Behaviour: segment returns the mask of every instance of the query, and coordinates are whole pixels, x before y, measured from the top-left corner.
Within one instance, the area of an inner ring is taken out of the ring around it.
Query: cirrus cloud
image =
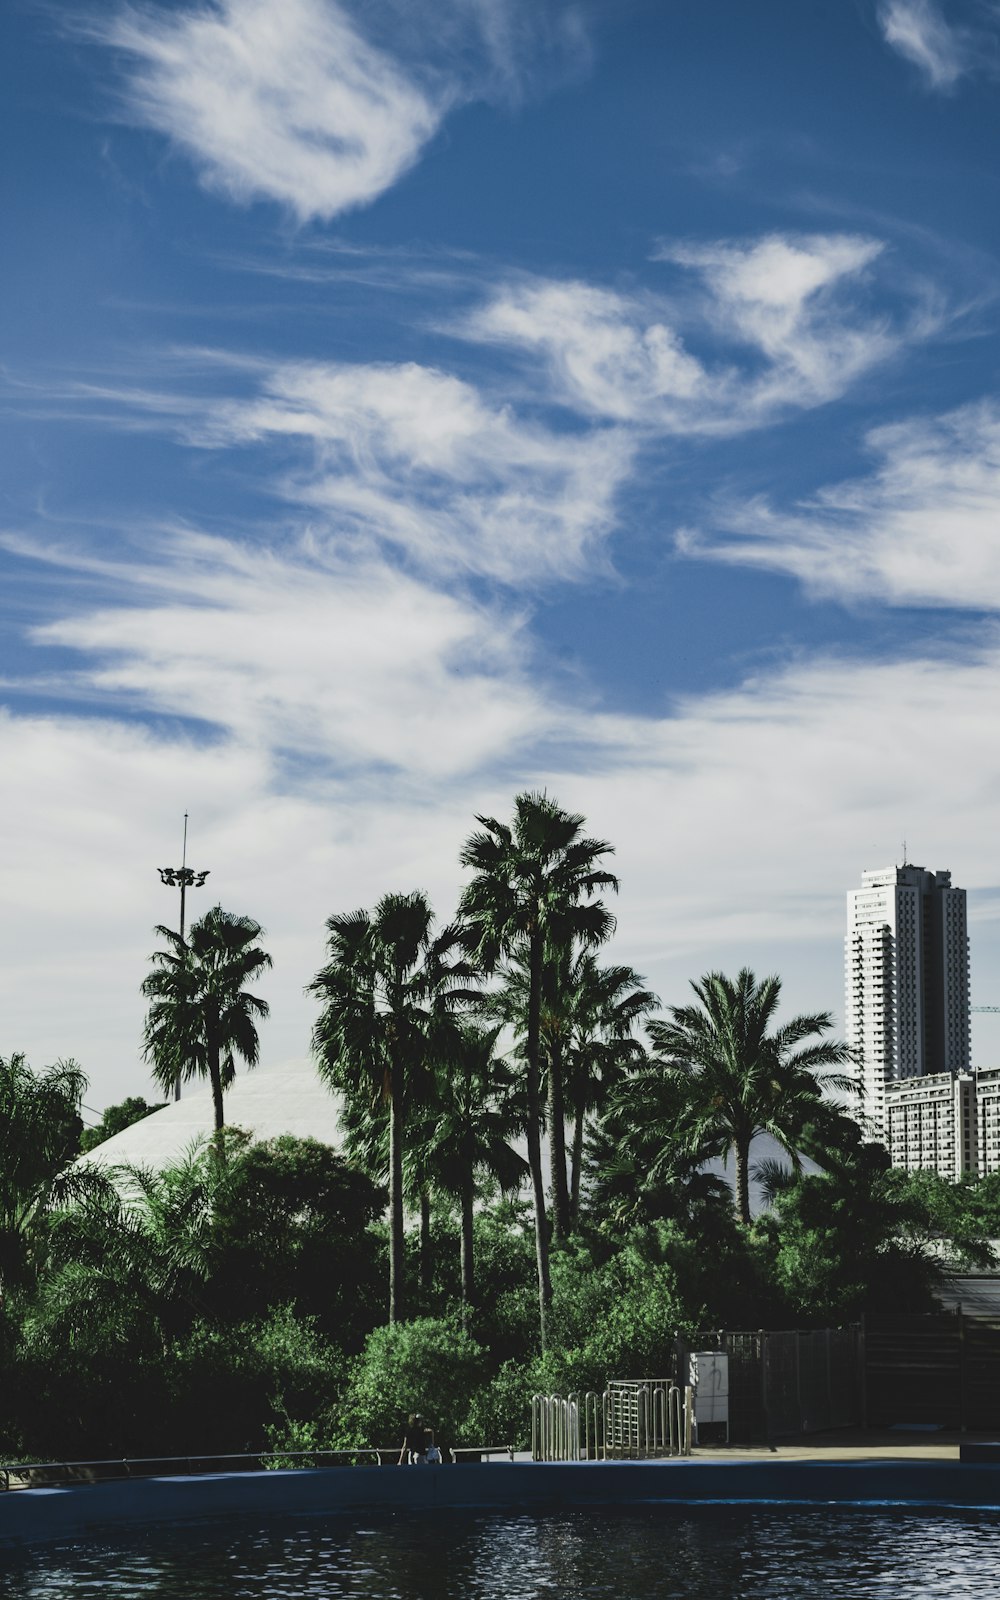
[[[984,611],[1000,611],[1000,404],[991,398],[936,417],[911,419],[869,431],[867,448],[882,459],[872,475],[830,486],[790,510],[776,509],[766,498],[718,509],[711,531],[683,529],[679,536],[680,547],[689,554],[738,565],[752,566],[793,574],[814,594],[850,601],[873,600],[897,606],[945,607]]]
[[[405,3],[356,5],[340,0],[205,0],[199,4],[126,6],[110,18],[93,16],[76,26],[127,58],[126,97],[132,116],[166,136],[194,162],[207,185],[236,201],[271,200],[289,207],[300,220],[328,219],[376,199],[413,167],[451,109],[472,99],[511,93],[531,69],[536,53],[558,72],[557,62],[586,59],[585,34],[578,11],[499,0],[483,5],[441,0],[433,27],[420,26]]]
[[[1000,35],[996,5],[975,0],[963,6],[952,0],[950,11],[960,11],[962,19],[953,21],[934,0],[879,0],[877,18],[886,43],[920,72],[929,88],[942,93],[953,89],[962,78],[979,73],[995,74],[1000,63]]]
[[[622,432],[611,429],[560,431],[520,418],[508,407],[488,403],[474,387],[444,372],[415,364],[345,365],[289,363],[267,374],[256,399],[219,404],[195,442],[233,447],[249,441],[291,439],[310,446],[310,459],[284,476],[281,487],[287,499],[323,514],[325,525],[339,542],[395,548],[427,571],[483,574],[517,585],[548,578],[571,579],[605,562],[601,546],[614,524],[614,499],[631,466],[635,446]]]
[[[773,423],[786,411],[825,404],[839,397],[871,370],[935,327],[939,316],[920,290],[918,304],[907,303],[897,290],[886,308],[872,308],[873,279],[886,250],[882,241],[864,236],[767,234],[750,240],[662,244],[654,257],[685,272],[687,293],[676,303],[629,295],[576,281],[519,280],[500,289],[453,329],[466,338],[522,351],[543,365],[549,398],[586,414],[674,433],[728,434]]]

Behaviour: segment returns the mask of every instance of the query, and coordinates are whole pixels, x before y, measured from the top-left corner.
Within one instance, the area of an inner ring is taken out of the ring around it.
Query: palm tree
[[[711,1158],[722,1154],[724,1147],[716,1130],[702,1128],[700,1141],[689,1125],[689,1084],[673,1065],[643,1052],[610,1088],[597,1116],[586,1131],[584,1159],[589,1214],[623,1231],[664,1219],[680,1219],[688,1228],[694,1210],[704,1201],[715,1202],[724,1191],[726,1210],[732,1212],[732,1193],[726,1180],[709,1175],[703,1168]]]
[[[223,1093],[234,1082],[237,1057],[253,1068],[259,1060],[259,1038],[255,1021],[268,1017],[269,1005],[244,987],[272,965],[271,958],[256,942],[263,931],[253,918],[224,911],[218,904],[190,926],[187,939],[161,925],[155,930],[168,947],[153,954],[154,969],[143,982],[142,992],[150,1002],[144,1033],[144,1057],[153,1063],[153,1078],[165,1092],[171,1093],[176,1080],[207,1076],[211,1085],[216,1129],[215,1150],[220,1163],[225,1161]]]
[[[528,1166],[508,1142],[518,1123],[508,1104],[514,1080],[506,1063],[494,1054],[500,1027],[484,1030],[467,1023],[455,1031],[455,1047],[443,1053],[436,1067],[433,1092],[422,1107],[414,1143],[414,1157],[423,1181],[423,1193],[440,1192],[458,1202],[461,1227],[460,1240],[461,1296],[465,1314],[473,1306],[475,1295],[473,1215],[477,1176],[497,1184],[504,1194],[516,1194]]]
[[[754,1137],[766,1132],[796,1160],[797,1140],[821,1107],[823,1090],[850,1093],[856,1089],[853,1078],[830,1070],[850,1061],[849,1047],[838,1041],[817,1039],[832,1026],[829,1012],[798,1016],[770,1032],[782,987],[777,975],[758,982],[746,967],[732,980],[716,971],[691,984],[700,1005],[670,1008],[671,1021],[651,1021],[646,1028],[663,1065],[686,1084],[680,1131],[681,1140],[693,1151],[717,1145],[720,1150],[731,1151],[735,1160],[735,1211],[741,1223],[749,1224],[749,1151]]]
[[[371,1181],[387,1189],[390,1169],[389,1132],[389,1105],[379,1092],[374,1098],[366,1081],[360,1094],[354,1092],[354,1086],[348,1085],[340,1116],[346,1152]],[[407,1136],[403,1152],[403,1189],[404,1209],[416,1210],[419,1217],[419,1235],[417,1285],[420,1291],[429,1291],[432,1281],[432,1189],[414,1146],[418,1139],[411,1136],[413,1092],[408,1097],[411,1103],[406,1120]],[[427,1075],[422,1072],[417,1097],[418,1116],[426,1113],[430,1104]]]
[[[596,895],[602,889],[618,890],[618,879],[599,864],[602,857],[612,851],[609,843],[583,836],[584,817],[566,812],[545,794],[526,792],[515,797],[512,824],[477,815],[481,830],[468,838],[459,859],[476,874],[462,892],[460,907],[468,947],[483,970],[492,971],[523,944],[526,951],[529,979],[524,1033],[525,1041],[528,1157],[534,1201],[541,1343],[546,1344],[546,1311],[551,1301],[546,1207],[541,1161],[541,1106],[540,1089],[541,1013],[546,968],[574,945],[594,947],[609,937],[615,921]],[[563,1232],[569,1228],[564,1149],[561,1182],[556,1164],[554,1206],[556,1227]],[[564,1130],[561,1076],[550,1069],[549,1120]]]
[[[556,949],[543,968],[539,1027],[540,1045],[540,1080],[547,1108],[554,1238],[562,1238],[575,1224],[578,1217],[584,1124],[587,1113],[596,1109],[626,1066],[644,1058],[643,1045],[631,1034],[634,1023],[658,1004],[655,996],[640,987],[642,981],[630,966],[600,967],[592,950]],[[499,970],[500,986],[487,1000],[487,1010],[519,1033],[516,1046],[522,1058],[526,1057],[525,1025],[528,1007],[530,972],[527,948],[522,944]],[[566,1123],[571,1117],[573,1128],[567,1181]]]
[[[407,1101],[419,1094],[421,1076],[428,1072],[435,1040],[446,1031],[453,992],[461,979],[471,976],[469,964],[446,959],[457,944],[457,929],[451,925],[433,937],[433,913],[423,892],[384,895],[371,914],[364,910],[331,916],[327,921],[329,960],[307,988],[320,999],[322,1008],[313,1030],[312,1044],[321,1077],[357,1105],[365,1098],[387,1102],[389,1114],[390,1268],[389,1321],[394,1323],[403,1317],[404,1190],[403,1161]]]
[[[610,1091],[629,1069],[645,1061],[645,1049],[632,1031],[637,1023],[659,1004],[656,996],[642,986],[644,982],[631,966],[619,964],[600,967],[592,951],[580,951],[570,972],[570,1029],[566,1066],[567,1106],[573,1117],[569,1188],[571,1224],[575,1225],[579,1217],[583,1143],[587,1116],[600,1110]]]
[[[52,1208],[103,1189],[103,1177],[91,1169],[70,1165],[78,1153],[81,1130],[80,1105],[89,1080],[75,1061],[62,1060],[36,1074],[21,1052],[0,1059],[0,1301],[5,1287],[24,1280],[30,1275],[32,1256],[44,1234]]]

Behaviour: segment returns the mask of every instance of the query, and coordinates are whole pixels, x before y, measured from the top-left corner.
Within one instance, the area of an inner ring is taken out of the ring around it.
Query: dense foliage
[[[215,909],[183,939],[166,931],[144,988],[150,1003],[145,1044],[164,1090],[179,1076],[207,1075],[216,1103],[216,1136],[165,1171],[70,1164],[80,1147],[84,1074],[70,1061],[35,1073],[18,1054],[0,1060],[0,1448],[9,1457],[95,1457],[397,1447],[405,1414],[418,1409],[448,1444],[523,1443],[532,1392],[603,1387],[608,1378],[672,1372],[679,1342],[706,1328],[829,1326],[877,1309],[928,1309],[945,1262],[988,1266],[1000,1227],[1000,1176],[956,1185],[891,1169],[882,1146],[866,1142],[840,1074],[847,1060],[824,1014],[778,1020],[779,979],[710,973],[693,984],[695,1002],[650,1018],[659,1003],[631,968],[600,961],[613,922],[599,895],[617,884],[603,862],[611,849],[544,795],[519,795],[509,825],[484,817],[461,855],[471,874],[456,921],[439,930],[422,892],[385,896],[374,909],[329,918],[327,960],[310,986],[319,1006],[313,1044],[320,1073],[342,1098],[346,1151],[291,1137],[259,1142],[223,1123],[222,1096],[238,1054],[252,1064],[266,1007],[245,986],[267,966],[256,922]],[[105,1137],[152,1109],[134,1097],[104,1114]],[[783,1163],[752,1161],[763,1130],[786,1152]],[[751,1179],[767,1202],[751,1216]],[[721,1172],[725,1157],[735,1161],[735,1188]]]

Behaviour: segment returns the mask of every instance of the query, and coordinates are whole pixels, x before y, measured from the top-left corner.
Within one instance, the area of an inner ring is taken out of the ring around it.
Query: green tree
[[[570,973],[570,1022],[566,1066],[567,1104],[573,1120],[570,1171],[570,1216],[574,1227],[579,1218],[584,1137],[587,1117],[600,1111],[613,1089],[631,1069],[645,1061],[645,1049],[634,1034],[635,1025],[659,1004],[655,995],[642,987],[643,981],[631,966],[618,964],[601,967],[592,951],[579,951]]]
[[[613,847],[583,834],[584,817],[566,812],[545,794],[525,792],[515,798],[512,823],[477,815],[481,831],[471,835],[462,849],[461,862],[475,873],[461,895],[460,910],[470,951],[483,969],[494,972],[501,960],[524,947],[529,975],[526,1018],[524,1023],[527,1109],[526,1133],[535,1215],[540,1331],[543,1348],[546,1341],[546,1317],[552,1294],[549,1264],[548,1226],[541,1158],[541,1017],[546,968],[574,946],[594,947],[609,937],[615,922],[597,895],[603,889],[617,890],[618,879],[600,864]],[[565,1112],[561,1076],[550,1068],[549,1121],[562,1145],[555,1162],[554,1222],[558,1233],[568,1232],[569,1210],[565,1158]]]
[[[385,1210],[386,1192],[328,1145],[316,1140],[285,1135],[251,1144],[229,1163],[227,1180],[216,1192],[213,1210],[213,1235],[216,1257],[211,1284],[211,1303],[217,1317],[257,1317],[264,1308],[294,1304],[299,1315],[318,1317],[320,1328],[346,1349],[356,1348],[378,1318],[376,1298],[381,1299],[377,1274],[385,1272],[381,1252],[369,1229]]]
[[[766,1132],[797,1161],[797,1142],[805,1125],[821,1113],[823,1090],[854,1093],[854,1079],[832,1070],[850,1061],[849,1049],[838,1041],[818,1039],[832,1026],[829,1012],[798,1016],[778,1027],[773,1026],[781,990],[780,978],[771,975],[758,983],[751,970],[744,968],[733,981],[717,971],[691,984],[700,1005],[670,1008],[670,1019],[649,1022],[648,1033],[658,1056],[686,1087],[680,1132],[690,1152],[733,1153],[735,1164],[735,1208],[742,1223],[750,1224],[749,1157],[753,1138]]]
[[[322,1078],[353,1100],[384,1100],[389,1108],[389,1172],[390,1250],[389,1322],[402,1321],[404,1301],[404,1195],[403,1166],[407,1101],[418,1098],[437,1046],[446,1048],[452,1024],[448,1015],[460,981],[472,975],[467,962],[448,960],[457,945],[457,930],[450,926],[434,937],[432,910],[423,892],[384,895],[371,914],[364,910],[331,916],[327,921],[329,960],[307,988],[321,1001],[321,1011],[313,1030],[312,1045]]]
[[[152,1063],[154,1080],[168,1093],[179,1078],[207,1077],[212,1089],[216,1134],[215,1146],[219,1161],[225,1160],[223,1094],[234,1081],[237,1057],[253,1068],[260,1057],[256,1020],[268,1017],[269,1005],[245,987],[273,964],[270,957],[257,943],[263,929],[253,918],[224,911],[217,905],[191,925],[186,942],[178,933],[159,925],[155,932],[167,942],[167,948],[153,953],[154,969],[143,982],[142,991],[149,1003],[144,1032],[144,1057]]]
[[[474,1205],[478,1178],[498,1187],[503,1193],[516,1194],[527,1168],[524,1160],[509,1143],[516,1121],[506,1103],[513,1080],[506,1063],[494,1054],[499,1028],[485,1031],[468,1024],[459,1030],[456,1045],[436,1065],[433,1090],[420,1109],[414,1140],[414,1154],[426,1188],[449,1196],[458,1203],[460,1218],[460,1266],[462,1307],[467,1311],[475,1301]]]
[[[542,1098],[547,1102],[551,1189],[556,1238],[561,1238],[578,1222],[584,1133],[587,1115],[600,1106],[627,1066],[645,1058],[644,1048],[632,1031],[636,1022],[659,1003],[630,966],[600,966],[592,949],[554,949],[543,967],[539,1027]],[[526,1060],[527,1049],[524,1031],[528,1010],[530,971],[527,949],[523,945],[498,969],[499,987],[488,999],[488,1010],[515,1030],[517,1052]],[[567,1175],[566,1121],[571,1118],[573,1127]],[[555,1102],[562,1103],[563,1117],[560,1122]],[[560,1226],[558,1220],[564,1210],[569,1221]]]
[[[425,1318],[379,1328],[370,1333],[361,1356],[356,1360],[345,1400],[345,1435],[340,1444],[376,1446],[399,1445],[408,1413],[420,1413],[434,1429],[438,1440],[448,1446],[466,1438],[466,1423],[472,1400],[486,1377],[489,1353],[463,1328],[445,1318]]]
[[[32,1247],[44,1229],[51,1206],[95,1186],[96,1175],[66,1170],[78,1152],[81,1129],[80,1106],[88,1081],[81,1068],[72,1060],[59,1061],[36,1074],[20,1052],[0,1059],[0,1289],[25,1281],[30,1275]]]
[[[935,1289],[947,1269],[937,1249],[937,1231],[924,1174],[910,1174],[891,1167],[888,1153],[881,1144],[866,1142],[855,1124],[851,1140],[845,1138],[839,1151],[827,1146],[823,1152],[826,1169],[811,1174],[771,1168],[765,1173],[774,1208],[757,1219],[754,1230],[773,1248],[773,1276],[794,1319],[819,1324],[856,1317],[863,1311],[925,1311],[933,1308]],[[977,1257],[981,1264],[989,1255],[988,1249]]]
[[[584,1152],[586,1203],[582,1211],[583,1219],[613,1235],[624,1236],[634,1228],[670,1219],[699,1235],[707,1213],[723,1208],[732,1216],[732,1194],[726,1181],[703,1168],[720,1150],[715,1131],[702,1125],[692,1129],[688,1124],[688,1086],[680,1074],[655,1056],[638,1064],[611,1089],[605,1106],[588,1131]]]

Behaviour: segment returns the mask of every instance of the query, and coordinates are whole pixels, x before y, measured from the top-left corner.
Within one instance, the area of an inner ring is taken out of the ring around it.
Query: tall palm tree
[[[609,843],[583,836],[584,817],[567,812],[545,794],[526,792],[516,796],[511,824],[486,816],[476,816],[481,828],[465,842],[460,860],[475,873],[461,895],[460,906],[468,946],[478,964],[488,972],[524,944],[529,974],[525,1036],[528,1157],[534,1202],[541,1342],[546,1343],[546,1313],[551,1300],[546,1207],[541,1160],[541,1109],[540,1088],[541,1014],[546,967],[574,945],[594,947],[609,937],[615,921],[597,895],[603,889],[617,890],[618,879],[601,865],[601,858],[613,850]],[[569,1228],[564,1157],[560,1184],[557,1172],[554,1205],[557,1228]],[[564,1127],[561,1078],[549,1087],[550,1119]]]
[[[373,1182],[387,1189],[390,1171],[389,1133],[390,1129],[389,1102],[364,1079],[359,1094],[355,1083],[347,1085],[340,1115],[346,1153]],[[427,1073],[421,1072],[416,1096],[411,1083],[407,1097],[406,1138],[402,1154],[404,1210],[416,1211],[419,1219],[419,1235],[417,1285],[421,1292],[430,1290],[433,1276],[432,1227],[432,1187],[419,1156],[420,1133],[412,1130],[414,1098],[420,1121],[431,1111],[434,1090]]]
[[[468,1022],[455,1031],[455,1048],[443,1052],[437,1063],[433,1091],[422,1106],[415,1135],[414,1154],[427,1192],[443,1193],[458,1203],[460,1215],[460,1262],[463,1311],[467,1312],[475,1301],[473,1212],[478,1177],[498,1185],[503,1194],[514,1194],[519,1190],[528,1166],[509,1142],[518,1122],[508,1103],[514,1079],[505,1061],[494,1054],[500,1027],[483,1030]]]
[[[635,1025],[659,1004],[656,995],[643,987],[643,980],[631,966],[617,964],[601,967],[591,950],[578,953],[570,973],[570,1031],[566,1065],[567,1107],[573,1119],[569,1183],[571,1224],[575,1225],[579,1217],[583,1143],[587,1116],[600,1110],[611,1090],[629,1070],[645,1060],[645,1049],[634,1033]]]
[[[547,1112],[554,1238],[561,1238],[578,1219],[584,1124],[588,1112],[595,1110],[627,1065],[644,1059],[644,1048],[631,1032],[636,1022],[659,1003],[630,966],[600,967],[592,949],[578,950],[556,949],[543,967],[539,1029],[540,1041],[540,1076]],[[487,999],[487,1009],[515,1031],[519,1056],[526,1058],[525,1023],[527,1018],[530,971],[527,949],[523,943],[499,969],[500,987]],[[566,1126],[571,1118],[573,1126],[567,1179]]]
[[[854,1078],[830,1070],[850,1061],[849,1047],[838,1041],[818,1039],[832,1026],[829,1012],[800,1016],[772,1029],[781,991],[780,978],[771,975],[758,983],[752,971],[744,968],[733,981],[717,971],[691,983],[699,1005],[669,1008],[671,1020],[655,1020],[646,1027],[662,1063],[686,1083],[681,1136],[691,1149],[703,1150],[714,1143],[735,1156],[735,1212],[742,1223],[749,1224],[749,1151],[754,1137],[766,1132],[796,1160],[796,1141],[822,1105],[823,1090],[850,1093],[855,1089]]]
[[[269,1015],[269,1005],[245,987],[273,964],[270,957],[257,942],[263,930],[253,918],[224,911],[218,904],[190,926],[186,939],[163,925],[155,932],[168,943],[151,957],[155,968],[142,983],[142,992],[150,1002],[144,1030],[144,1057],[152,1063],[154,1080],[169,1094],[177,1080],[207,1077],[212,1089],[215,1125],[215,1149],[219,1162],[225,1162],[223,1093],[234,1082],[237,1057],[253,1068],[259,1060],[259,1039],[256,1023]]]
[[[550,1198],[549,1219],[553,1238],[562,1237],[563,1191],[559,1181],[560,1164],[565,1173],[565,1114],[557,1115],[563,1088],[563,1064],[568,1023],[565,975],[568,967],[568,953],[558,950],[542,965],[538,1031],[539,1036],[538,1055],[539,1102],[549,1142]],[[524,1072],[528,1057],[526,1034],[531,981],[530,955],[527,940],[522,940],[496,969],[497,987],[483,998],[483,1011],[514,1033],[514,1053]],[[521,1130],[528,1131],[527,1096],[523,1084],[520,1094],[510,1098],[510,1105],[518,1104]]]
[[[327,921],[329,959],[307,988],[320,1000],[322,1009],[313,1029],[312,1044],[321,1077],[357,1104],[365,1099],[385,1101],[389,1114],[390,1271],[389,1322],[403,1319],[404,1198],[403,1161],[407,1101],[419,1095],[421,1076],[429,1072],[435,1041],[447,1030],[453,992],[472,971],[467,962],[448,960],[459,939],[453,925],[433,936],[433,913],[424,893],[384,895],[371,913],[364,910],[331,916]]]

